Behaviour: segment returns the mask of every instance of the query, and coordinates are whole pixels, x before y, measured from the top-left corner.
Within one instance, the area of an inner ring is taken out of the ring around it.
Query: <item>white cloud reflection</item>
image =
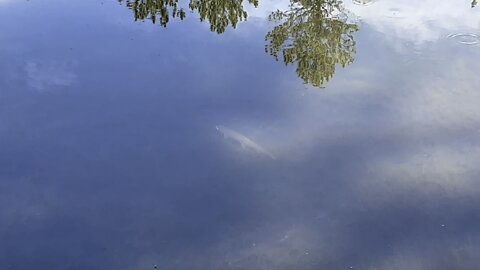
[[[420,1],[410,0],[400,1],[387,0],[367,1],[368,5],[361,5],[353,3],[362,1],[348,0],[343,2],[346,8],[354,18],[354,20],[359,19],[362,23],[370,26],[380,33],[384,34],[387,39],[395,43],[411,43],[416,46],[424,45],[424,44],[446,38],[450,34],[462,34],[466,33],[470,35],[463,38],[471,42],[478,42],[477,35],[480,35],[478,31],[480,24],[480,8],[471,8],[471,0],[453,1],[444,1],[430,0]],[[278,1],[266,0],[260,2],[258,7],[254,8],[250,5],[244,5],[250,18],[265,18],[273,11],[278,9],[283,10],[288,10],[289,1],[284,0]]]
[[[245,10],[247,11],[249,19],[250,18],[267,18],[271,13],[272,12],[278,10],[288,10],[289,2],[290,1],[281,0],[277,1],[273,0],[267,0],[263,1],[259,1],[258,7],[254,7],[253,5],[246,3],[244,5]]]
[[[463,191],[480,192],[472,189],[476,163],[480,162],[477,143],[471,139],[472,132],[480,132],[480,110],[478,106],[480,94],[477,90],[478,78],[475,74],[478,64],[474,60],[478,55],[474,47],[464,46],[453,53],[447,38],[449,33],[473,32],[480,27],[480,11],[470,7],[470,1],[402,1],[377,0],[368,5],[356,5],[350,0],[345,3],[347,9],[359,17],[361,22],[370,26],[365,31],[374,29],[382,34],[396,49],[407,43],[422,46],[429,44],[422,57],[432,57],[426,61],[411,50],[401,54],[393,54],[380,61],[372,58],[371,63],[357,63],[347,68],[348,76],[342,76],[340,68],[325,90],[315,89],[301,91],[295,82],[284,86],[292,90],[277,93],[286,111],[282,119],[269,127],[263,127],[258,138],[281,159],[301,161],[320,151],[334,151],[337,146],[341,150],[361,144],[373,146],[375,141],[390,141],[398,144],[401,151],[384,150],[389,154],[369,157],[368,163],[375,179],[392,179],[401,175],[399,181],[411,186],[433,182],[452,192]],[[264,0],[256,14],[267,14],[278,6],[286,6],[288,1],[272,4]],[[371,42],[373,50],[382,50],[381,45],[375,44],[375,39],[371,37],[360,41],[364,43]],[[410,57],[415,60],[407,65],[401,62]],[[369,51],[359,51],[358,55],[365,55]],[[270,139],[268,134],[275,134]]]
[[[389,0],[381,0],[373,2],[369,5],[358,5],[354,4],[350,1],[346,1],[345,4],[348,9],[361,18],[361,21],[371,26],[378,31],[384,34],[389,39],[393,41],[404,42],[410,42],[416,45],[421,45],[428,42],[434,42],[445,37],[449,34],[453,33],[468,32],[476,31],[480,25],[480,13],[476,8],[472,9],[470,5],[470,1],[446,1],[428,0],[422,1],[406,0],[401,2]]]
[[[25,64],[24,69],[26,73],[27,78],[27,82],[30,87],[38,91],[48,91],[51,87],[67,86],[71,85],[75,81],[77,76],[70,69],[67,65],[54,62],[43,63],[31,62],[30,61]]]

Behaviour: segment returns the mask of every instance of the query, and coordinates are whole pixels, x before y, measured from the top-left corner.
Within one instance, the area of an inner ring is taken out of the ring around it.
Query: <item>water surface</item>
[[[475,1],[301,1],[290,7],[288,1],[146,1],[0,0],[0,241],[0,269],[126,269],[446,269],[478,269],[480,248],[480,125],[479,58],[480,12]],[[274,155],[275,159],[228,139],[215,129],[224,126]]]

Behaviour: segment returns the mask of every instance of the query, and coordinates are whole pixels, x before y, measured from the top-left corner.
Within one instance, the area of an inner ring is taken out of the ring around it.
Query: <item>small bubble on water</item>
[[[404,18],[403,14],[402,14],[401,10],[400,10],[396,8],[392,8],[390,9],[389,9],[386,15],[386,17],[391,18],[399,19],[400,18]]]

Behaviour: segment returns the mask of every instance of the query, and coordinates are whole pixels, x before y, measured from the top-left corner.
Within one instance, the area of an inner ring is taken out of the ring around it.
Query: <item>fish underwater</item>
[[[240,133],[224,126],[218,125],[220,126],[216,126],[216,128],[226,139],[230,139],[240,144],[242,148],[254,150],[255,152],[269,156],[270,158],[275,160],[276,158],[274,155],[247,137]]]

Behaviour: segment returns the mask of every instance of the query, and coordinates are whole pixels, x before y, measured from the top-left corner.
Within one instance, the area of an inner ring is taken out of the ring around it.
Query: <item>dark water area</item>
[[[480,76],[480,10],[475,1],[334,1],[297,1],[290,7],[288,1],[242,1],[81,0],[0,0],[0,269],[115,269],[130,270],[153,269],[436,269],[478,269],[480,264]]]

